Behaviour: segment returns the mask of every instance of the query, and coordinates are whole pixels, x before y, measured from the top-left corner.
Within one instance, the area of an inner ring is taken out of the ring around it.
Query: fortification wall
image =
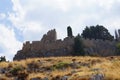
[[[43,57],[58,56],[70,56],[73,51],[74,39],[74,37],[70,38],[72,37],[67,37],[63,39],[65,40],[57,40],[56,32],[55,29],[53,30],[48,31],[48,33],[44,35],[42,39],[40,40],[42,41],[32,41],[31,43],[28,41],[23,44],[23,46],[22,50],[18,51],[14,58],[14,60],[18,60],[27,58],[36,57]],[[86,55],[99,56],[110,56],[115,55],[115,48],[116,42],[114,41],[110,41],[104,40],[106,41],[100,40],[88,39],[84,39],[82,40],[85,48],[84,47],[86,54]]]

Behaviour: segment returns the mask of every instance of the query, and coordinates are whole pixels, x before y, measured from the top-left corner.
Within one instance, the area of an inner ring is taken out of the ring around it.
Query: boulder
[[[64,76],[60,79],[63,80],[67,80],[71,77],[67,76]]]
[[[29,80],[43,80],[40,78],[32,78]]]
[[[97,75],[93,75],[90,80],[104,80],[104,75],[102,74],[95,74]]]
[[[4,74],[6,71],[4,68],[0,68],[0,74]]]

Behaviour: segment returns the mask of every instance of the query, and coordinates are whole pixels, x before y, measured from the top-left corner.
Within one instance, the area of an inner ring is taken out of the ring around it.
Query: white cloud
[[[6,15],[4,13],[0,13],[0,20],[2,20],[6,18]]]
[[[31,22],[27,23],[26,21],[26,26],[23,30],[23,34],[24,40],[30,41],[35,40],[40,40],[42,35],[41,35],[44,30],[43,27],[43,25],[39,23],[39,24],[35,22]]]
[[[63,34],[64,34],[62,37],[61,32],[57,35],[61,38],[65,37],[66,31],[66,27],[64,26],[72,25],[75,32],[75,34],[80,33],[84,28],[87,24],[87,26],[92,25],[101,24],[105,25],[108,29],[112,29],[109,31],[114,31],[112,30],[116,28],[109,26],[116,24],[115,26],[120,25],[119,21],[120,19],[116,19],[116,13],[118,12],[119,8],[120,1],[118,0],[105,0],[107,1],[101,0],[62,0],[12,0],[14,6],[13,7],[13,11],[14,9],[15,13],[10,13],[10,17],[9,18],[12,22],[17,28],[22,30],[23,34],[25,40],[34,40],[33,37],[34,36],[39,36],[41,34],[45,34],[43,33],[47,31],[42,31],[54,28],[58,29],[60,29],[56,31],[63,31],[63,27],[65,29]],[[28,35],[31,33],[32,34],[33,32],[33,36],[32,36]],[[34,28],[33,26],[30,26],[34,24]],[[35,37],[35,39],[39,39],[36,37]],[[117,18],[119,15],[118,13]],[[119,28],[118,26],[117,29]],[[78,31],[75,31],[76,30]]]
[[[13,4],[13,12],[11,13],[9,13],[9,18],[7,18],[11,21],[15,28],[17,28],[21,32],[23,33],[21,33],[24,39],[24,41],[31,40],[29,41],[36,40],[40,40],[41,36],[41,34],[44,30],[43,27],[44,27],[41,22],[36,21],[32,20],[26,20],[26,16],[29,15],[26,13],[29,13],[25,7],[22,7],[25,5],[21,5],[20,1],[18,0],[12,0]],[[28,3],[27,5],[30,9],[32,7],[29,7]]]
[[[5,26],[1,24],[0,25],[0,35],[1,33],[0,38],[0,50],[1,48],[0,52],[0,56],[6,56],[7,59],[12,60],[13,56],[16,54],[17,50],[21,49],[22,45],[21,46],[21,42],[17,41],[15,37],[15,34],[13,29],[10,29]]]
[[[12,9],[14,11],[8,14],[10,16],[8,18],[16,28],[21,30],[25,27],[22,25],[24,25],[23,21],[24,23],[25,13],[25,12],[23,8],[22,7],[22,6],[19,1],[20,0],[11,0],[13,4]]]

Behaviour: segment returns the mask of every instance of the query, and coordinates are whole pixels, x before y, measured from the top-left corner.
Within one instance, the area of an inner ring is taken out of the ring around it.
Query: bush
[[[117,55],[120,55],[120,42],[118,43],[117,43],[116,47],[116,51]]]
[[[60,62],[54,65],[53,66],[52,68],[55,69],[61,69],[69,67],[69,63],[64,62]]]
[[[27,64],[29,70],[30,69],[29,73],[30,72],[36,72],[37,70],[38,68],[39,70],[40,64],[38,62],[32,61],[32,62]]]
[[[6,60],[5,56],[1,57],[3,56],[0,57],[0,62],[6,61]]]
[[[21,80],[26,80],[29,74],[27,72],[23,71],[18,74],[18,79]]]
[[[21,66],[17,66],[13,68],[10,70],[10,72],[13,76],[17,76],[21,70],[22,71],[23,71],[23,67]]]

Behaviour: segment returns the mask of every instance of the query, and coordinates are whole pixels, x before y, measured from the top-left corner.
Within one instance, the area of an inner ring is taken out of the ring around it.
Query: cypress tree
[[[116,30],[115,31],[115,38],[117,42],[118,40],[118,34]]]
[[[84,53],[84,48],[81,37],[79,34],[74,38],[74,51],[73,56],[81,56],[79,55],[84,56],[85,52]]]
[[[67,28],[67,36],[69,37],[73,37],[72,30],[72,29],[69,25]]]

